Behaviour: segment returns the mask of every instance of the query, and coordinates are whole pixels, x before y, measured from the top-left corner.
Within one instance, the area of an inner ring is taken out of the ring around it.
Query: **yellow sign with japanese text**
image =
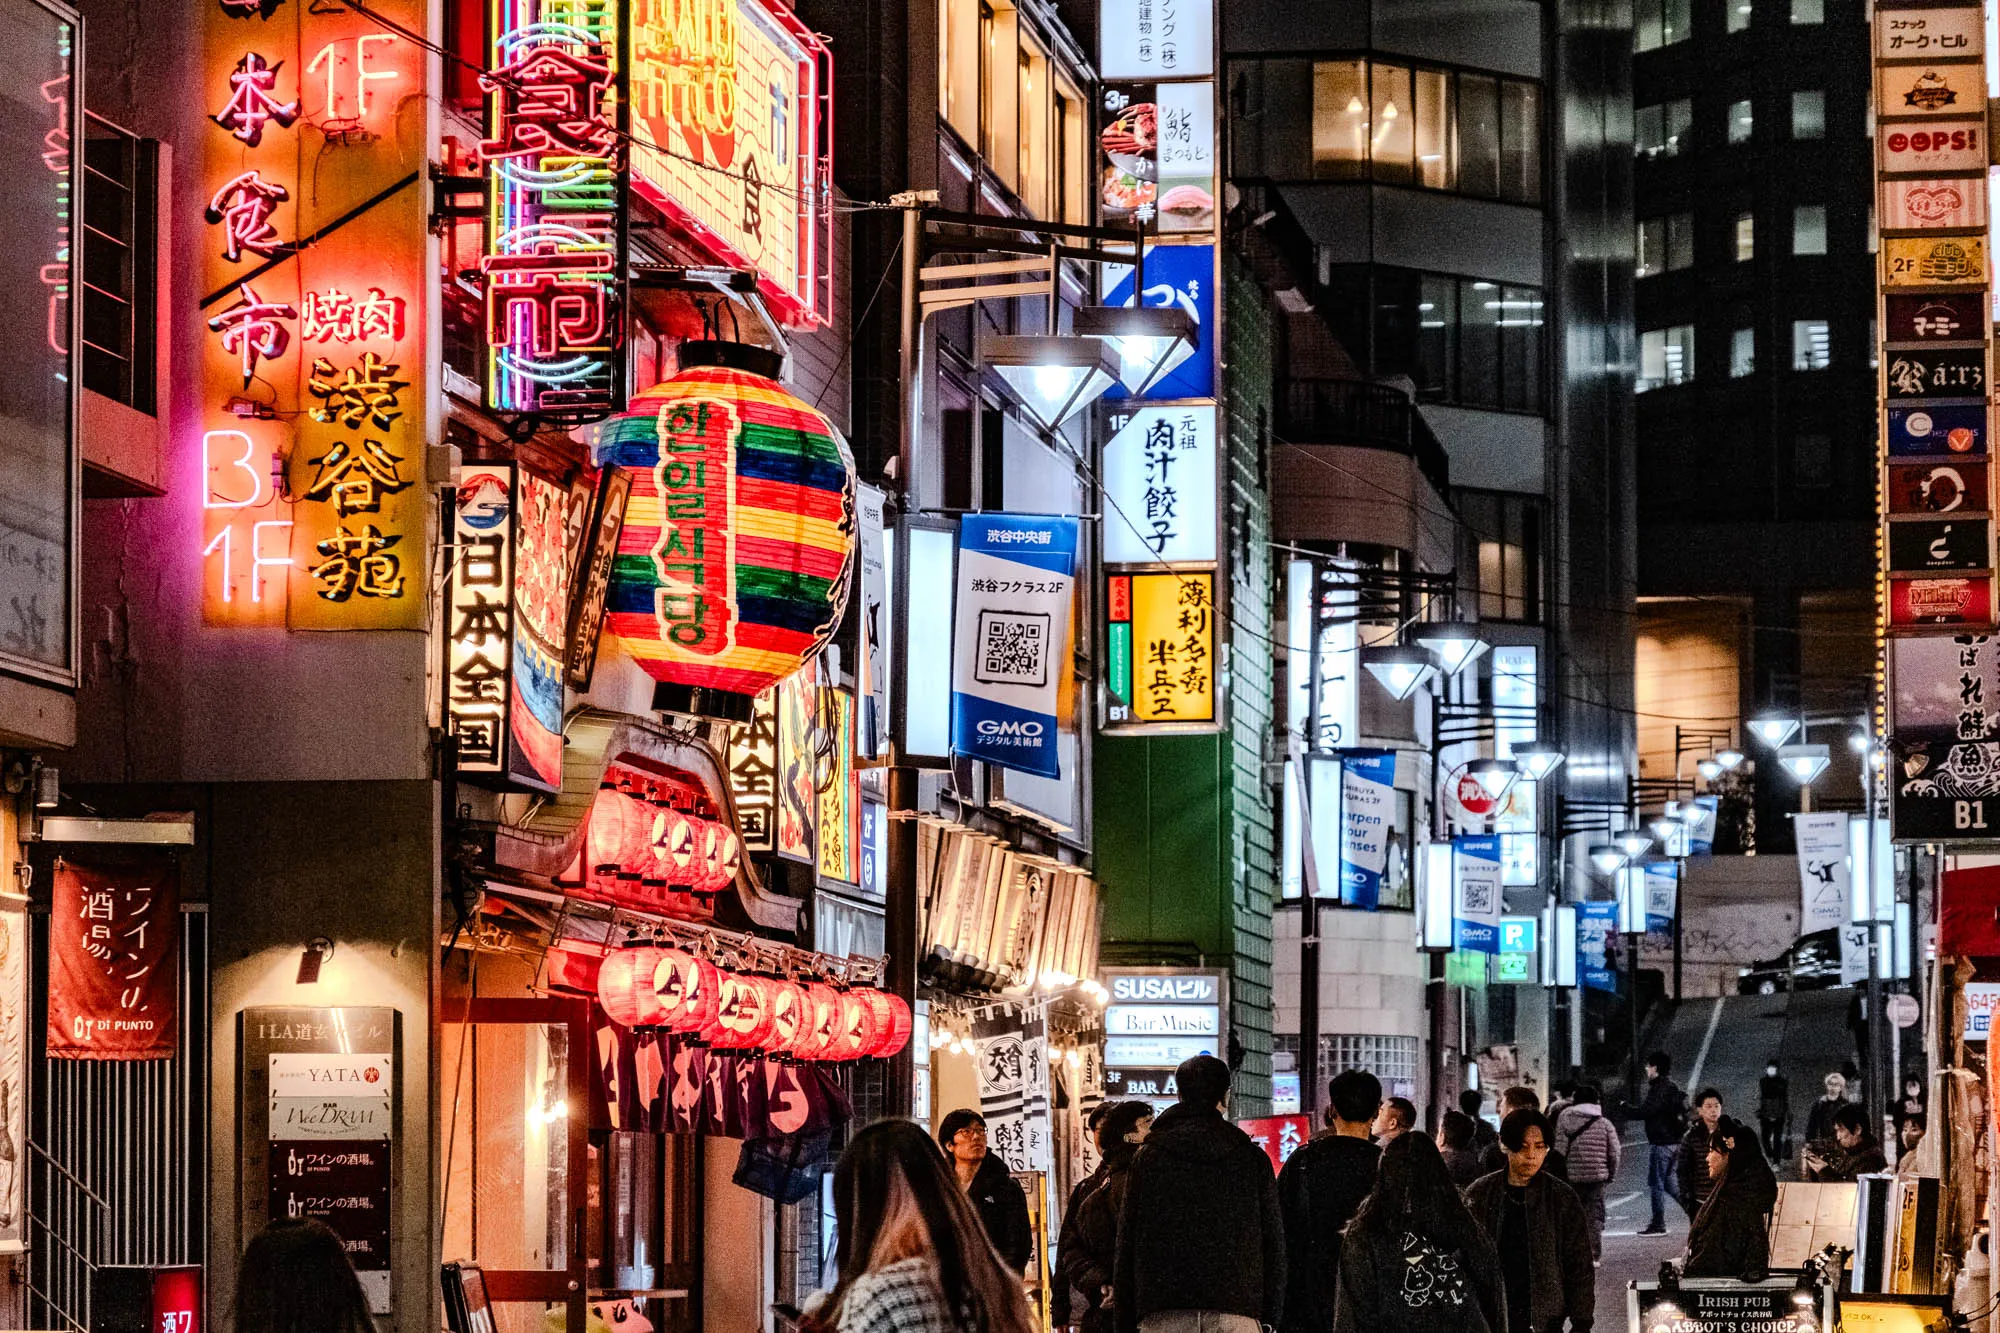
[[[1209,723],[1215,721],[1215,624],[1214,573],[1202,571],[1131,575],[1130,595],[1132,654],[1132,721],[1140,723]]]
[[[1895,236],[1881,238],[1883,286],[1892,288],[1975,284],[1984,285],[1987,280],[1987,241],[1977,234],[1932,237]]]

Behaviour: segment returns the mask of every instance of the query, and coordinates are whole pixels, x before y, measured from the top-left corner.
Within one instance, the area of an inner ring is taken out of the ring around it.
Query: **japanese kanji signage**
[[[1206,80],[1106,87],[1103,96],[1104,123],[1098,142],[1105,159],[1099,175],[1104,225],[1142,228],[1149,232],[1212,234],[1215,222],[1216,133],[1213,82]]]
[[[206,33],[208,152],[197,154],[205,260],[196,299],[206,348],[201,369],[203,610],[208,623],[318,629],[417,629],[424,625],[427,521],[424,314],[426,222],[419,164],[425,156],[424,117],[402,112],[424,101],[427,54],[403,33],[424,31],[427,11],[414,0],[390,0],[363,13],[336,6],[250,7],[209,0]]]
[[[781,320],[801,327],[818,326],[831,314],[831,57],[826,45],[777,0],[632,0],[630,23],[633,186],[684,227],[694,246],[718,263],[755,270],[763,296]]]
[[[1078,529],[1075,517],[997,514],[965,515],[961,521],[954,633],[952,701],[952,751],[999,766],[1051,778],[1059,776],[1058,735],[1067,716],[1063,704],[1069,678]]]
[[[1115,565],[1214,561],[1217,547],[1216,407],[1209,402],[1174,406],[1143,406],[1111,416],[1114,433],[1104,446],[1103,479],[1106,506],[1112,511],[1104,524],[1104,562]]]
[[[480,81],[487,94],[486,138],[478,147],[488,173],[487,252],[484,257],[487,402],[493,409],[570,420],[600,419],[623,406],[626,303],[625,182],[628,144],[618,7],[614,0],[495,0],[487,70]]]
[[[59,857],[55,865],[50,921],[47,1055],[59,1059],[130,1060],[166,1059],[174,1056],[179,1036],[179,884],[177,863],[166,856],[90,865]]]
[[[987,1126],[989,1151],[1001,1158],[1010,1171],[1049,1171],[1051,1164],[1050,1095],[1046,1006],[1033,1006],[1025,1013],[1003,1006],[974,1014],[972,1028],[981,1110]]]
[[[778,808],[778,697],[782,687],[775,686],[757,697],[750,722],[734,727],[726,755],[739,833],[746,851],[765,852],[773,850]]]
[[[1213,0],[1099,0],[1100,74],[1106,80],[1200,77],[1214,74]]]
[[[1108,577],[1107,673],[1110,696],[1106,730],[1145,724],[1211,724],[1216,718],[1215,644],[1216,638],[1215,575],[1205,570],[1168,573],[1113,574]]]
[[[821,692],[818,710],[831,752],[824,784],[817,793],[818,813],[815,844],[816,869],[820,880],[852,885],[860,879],[860,793],[858,775],[853,762],[854,723],[856,708],[854,692],[835,688]]]

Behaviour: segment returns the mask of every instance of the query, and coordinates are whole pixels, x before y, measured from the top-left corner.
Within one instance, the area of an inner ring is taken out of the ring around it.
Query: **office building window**
[[[1636,276],[1642,278],[1689,267],[1693,264],[1693,214],[1681,213],[1658,218],[1642,219],[1638,224]]]
[[[1727,31],[1732,34],[1746,29],[1750,26],[1753,11],[1752,0],[1725,0],[1727,19]]]
[[[1677,155],[1692,121],[1692,103],[1688,98],[1637,108],[1635,112],[1635,156],[1650,158]]]
[[[1072,84],[1057,75],[1049,52],[1017,9],[985,0],[939,0],[939,91],[941,116],[969,145],[975,145],[993,176],[1014,192],[1027,212],[1038,217],[1076,223],[1088,218],[1089,108]]]
[[[87,119],[84,158],[88,207],[82,235],[82,384],[87,389],[149,415],[156,415],[156,332],[159,283],[156,259],[159,211],[158,141],[138,138],[93,115]]]
[[[1832,440],[1828,434],[1815,432],[1796,434],[1794,441],[1793,475],[1794,483],[1800,489],[1823,489],[1830,486],[1833,480]]]
[[[1790,0],[1790,22],[1795,25],[1818,24],[1824,22],[1824,0]]]
[[[1540,556],[1542,519],[1540,501],[1534,497],[1502,492],[1462,490],[1455,493],[1456,508],[1478,545],[1480,619],[1485,620],[1536,621],[1540,613]]]
[[[1694,329],[1692,325],[1678,325],[1641,333],[1639,372],[1635,380],[1635,393],[1687,383],[1694,378]]]
[[[1636,51],[1645,52],[1685,40],[1692,36],[1692,0],[1637,0],[1634,11],[1634,42]]]
[[[1826,218],[1826,208],[1822,205],[1800,205],[1793,209],[1792,254],[1797,255],[1822,255],[1828,253]]]
[[[1792,93],[1792,137],[1796,140],[1818,139],[1825,137],[1825,115],[1824,92],[1820,90],[1799,90]]]
[[[1543,406],[1544,314],[1542,290],[1450,275],[1377,267],[1373,273],[1374,317],[1373,328],[1335,328],[1335,333],[1355,346],[1373,345],[1375,375],[1410,375],[1420,400],[1511,411],[1539,412]],[[1363,270],[1340,267],[1331,275],[1334,290],[1366,291],[1369,279]]]
[[[1755,341],[1753,328],[1744,327],[1735,329],[1732,334],[1730,372],[1731,378],[1742,378],[1753,374],[1755,369]]]
[[[1748,262],[1754,258],[1755,248],[1755,222],[1754,215],[1750,213],[1739,214],[1735,221],[1735,253],[1737,262]]]
[[[1728,142],[1732,144],[1748,142],[1751,138],[1754,126],[1753,104],[1751,100],[1745,99],[1731,103],[1728,113]]]
[[[1793,369],[1799,371],[1827,370],[1831,364],[1829,323],[1823,318],[1793,321]]]
[[[1354,60],[1313,63],[1312,176],[1322,179],[1366,179],[1535,205],[1541,203],[1541,89],[1532,82],[1450,71]]]

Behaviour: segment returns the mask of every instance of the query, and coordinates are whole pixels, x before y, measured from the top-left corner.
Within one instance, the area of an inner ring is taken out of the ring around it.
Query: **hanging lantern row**
[[[622,1027],[677,1033],[717,1050],[754,1052],[797,1060],[838,1062],[893,1056],[906,1046],[913,1028],[910,1007],[898,997],[874,988],[838,988],[823,981],[801,981],[729,971],[685,949],[639,945],[607,953],[598,974],[597,997],[609,1018]]]
[[[724,824],[683,811],[656,799],[648,799],[608,786],[600,790],[592,806],[586,842],[586,869],[599,888],[622,890],[620,895],[661,902],[671,890],[707,899],[731,886],[737,875],[744,851],[740,837]]]

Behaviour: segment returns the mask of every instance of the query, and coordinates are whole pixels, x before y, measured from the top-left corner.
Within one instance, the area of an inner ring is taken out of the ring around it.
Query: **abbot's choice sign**
[[[1226,1058],[1227,972],[1203,969],[1138,968],[1105,970],[1102,980],[1111,997],[1105,1012],[1106,1048],[1106,1094],[1150,1101],[1159,1108],[1175,1103],[1179,1094],[1172,1073],[1181,1061],[1204,1053]]]

